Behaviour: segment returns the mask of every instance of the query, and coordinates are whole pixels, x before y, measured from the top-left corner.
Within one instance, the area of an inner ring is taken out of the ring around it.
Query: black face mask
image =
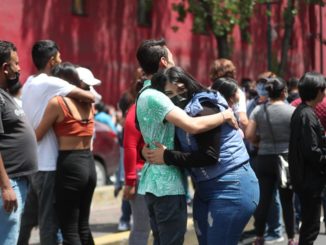
[[[13,78],[6,78],[7,88],[10,89],[12,87],[17,86],[17,85],[19,82],[20,73],[19,72],[15,72],[15,77]]]
[[[183,92],[183,93],[177,95],[173,97],[171,97],[171,100],[174,104],[182,109],[184,109],[186,106],[188,102],[187,96],[187,92]]]

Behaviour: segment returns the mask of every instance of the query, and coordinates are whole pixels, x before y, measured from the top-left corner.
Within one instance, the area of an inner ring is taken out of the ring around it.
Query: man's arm
[[[16,194],[11,186],[10,181],[5,169],[3,161],[1,155],[0,156],[0,182],[1,196],[3,200],[3,207],[5,210],[5,211],[9,213],[13,211],[16,211],[18,206]]]
[[[232,127],[238,128],[237,122],[231,109],[226,110],[222,112],[211,115],[198,117],[191,117],[186,114],[183,110],[178,107],[174,107],[166,116],[165,119],[176,126],[182,129],[191,134],[196,134],[210,130],[226,122],[228,122]]]
[[[89,91],[88,91],[75,87],[71,92],[66,95],[67,97],[75,99],[81,101],[89,103],[93,103],[95,102],[95,98],[94,94],[93,94]]]
[[[37,128],[35,129],[35,133],[37,140],[38,141],[42,140],[43,137],[53,125],[56,121],[58,119],[59,115],[60,108],[58,104],[56,96],[49,101],[49,102],[44,113],[41,121]]]

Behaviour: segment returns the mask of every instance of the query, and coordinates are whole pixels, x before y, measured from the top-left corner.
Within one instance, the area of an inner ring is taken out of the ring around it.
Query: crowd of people
[[[183,245],[187,224],[187,183],[189,174],[194,187],[193,208],[193,218],[198,245],[237,245],[248,221],[254,216],[255,245],[266,244],[284,240],[283,221],[288,245],[312,245],[317,238],[320,227],[321,205],[326,202],[323,196],[326,183],[326,147],[325,134],[326,120],[325,77],[317,72],[307,72],[299,79],[291,78],[288,82],[269,71],[263,72],[255,79],[243,78],[240,83],[237,79],[236,67],[231,60],[218,59],[213,62],[208,76],[212,82],[207,88],[175,63],[173,54],[164,40],[151,39],[140,42],[136,56],[140,67],[136,70],[135,80],[119,100],[119,126],[107,112],[107,107],[98,101],[100,97],[92,87],[101,84],[89,69],[67,62],[62,62],[58,46],[53,40],[41,40],[34,43],[32,50],[32,57],[37,73],[29,77],[23,85],[19,81],[20,69],[18,51],[13,43],[0,40],[0,189],[0,245],[27,244],[33,227],[39,226],[41,244],[93,245],[94,241],[89,224],[90,208],[96,183],[96,174],[92,151],[92,141],[94,133],[94,119],[106,124],[119,136],[121,158],[116,179],[115,196],[123,189],[122,214],[118,230],[130,229],[129,245],[146,245],[151,230],[154,238],[154,244],[167,245]],[[300,240],[294,239],[297,232]],[[133,223],[130,228],[130,215]]]

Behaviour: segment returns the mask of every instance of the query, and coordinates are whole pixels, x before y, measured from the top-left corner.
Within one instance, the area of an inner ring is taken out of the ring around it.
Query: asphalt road
[[[97,188],[93,200],[90,221],[92,231],[96,245],[127,245],[129,232],[117,232],[117,226],[121,212],[120,210],[121,196],[116,199],[113,196],[113,190],[111,186],[107,186],[109,187]],[[197,245],[198,243],[193,228],[191,217],[191,209],[189,209],[188,230],[186,236],[184,245]],[[252,244],[254,237],[253,230],[253,220],[251,220],[247,226],[245,231],[239,244],[243,245]],[[326,245],[325,227],[321,223],[321,230],[315,245]],[[33,230],[30,241],[30,244],[35,245],[39,244],[38,230],[37,228]],[[287,239],[283,242],[273,243],[277,245],[287,245]],[[152,244],[152,239],[151,237],[148,244]]]

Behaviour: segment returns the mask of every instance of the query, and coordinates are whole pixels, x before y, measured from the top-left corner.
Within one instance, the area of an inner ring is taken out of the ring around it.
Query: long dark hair
[[[280,98],[283,91],[287,88],[286,83],[282,78],[278,77],[274,77],[272,78],[268,78],[266,79],[265,90],[268,92],[269,98],[274,99],[278,99]]]
[[[164,92],[165,84],[166,86],[167,82],[174,83],[180,83],[184,84],[184,85],[187,90],[187,98],[191,98],[192,97],[194,93],[196,93],[204,91],[208,91],[205,87],[196,80],[191,75],[184,71],[181,67],[175,66],[164,70],[160,71],[153,75],[152,79],[151,87],[158,90],[162,92]]]
[[[64,62],[60,64],[59,64],[52,69],[52,75],[60,78],[80,88],[81,86],[81,82],[75,65],[69,62]]]
[[[239,89],[237,83],[233,78],[227,77],[223,77],[215,80],[211,88],[220,92],[227,101],[229,101],[232,96],[234,96],[238,89]]]

